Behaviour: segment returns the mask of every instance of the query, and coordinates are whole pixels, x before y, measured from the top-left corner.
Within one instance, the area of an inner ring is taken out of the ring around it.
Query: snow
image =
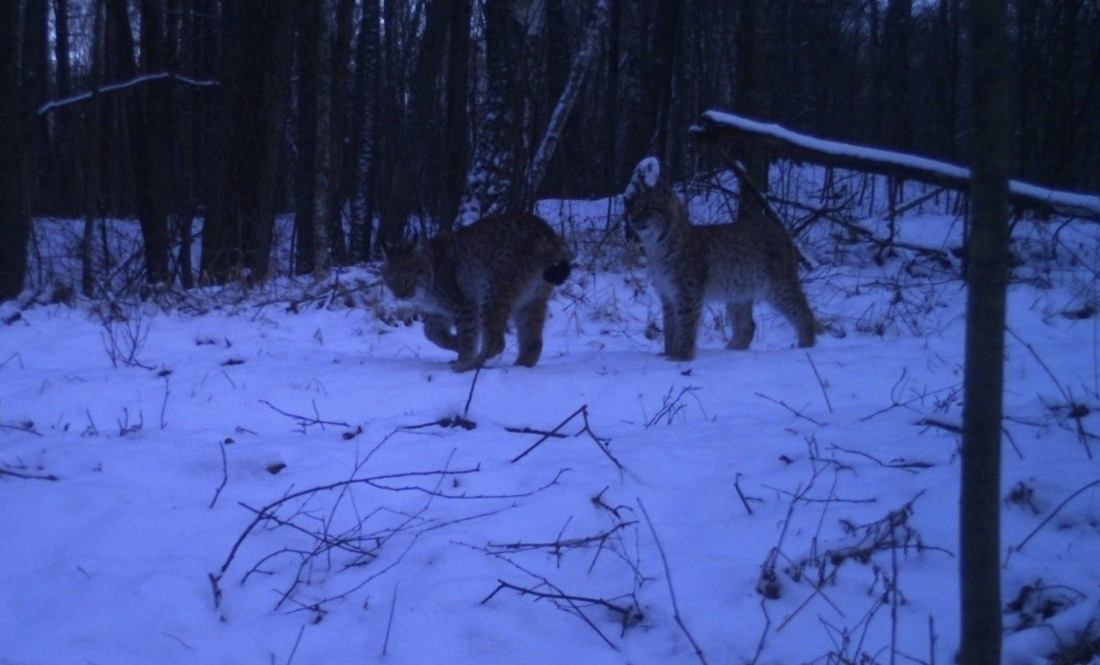
[[[378,283],[376,265],[343,273],[361,306],[300,295],[333,287],[279,281],[238,298],[204,290],[207,307],[185,312],[124,300],[114,321],[93,304],[0,306],[0,392],[0,529],[4,534],[0,610],[1,664],[104,663],[697,663],[692,637],[708,663],[806,663],[829,657],[885,663],[895,653],[923,663],[950,663],[958,641],[958,437],[947,428],[960,422],[965,293],[956,264],[942,268],[907,252],[884,259],[829,232],[798,239],[818,268],[806,275],[807,294],[823,326],[816,348],[800,350],[782,317],[759,306],[757,336],[748,352],[729,352],[708,311],[695,361],[677,364],[660,357],[660,307],[639,266],[596,256],[595,246],[617,255],[620,235],[601,236],[614,202],[544,202],[540,210],[578,245],[579,267],[552,300],[543,359],[532,369],[514,367],[515,343],[476,376],[451,372],[452,354],[430,345]],[[1026,220],[1016,226],[1014,250],[1023,260],[1010,289],[1003,489],[1004,600],[1009,604],[1028,585],[1037,590],[1006,616],[1006,663],[1037,663],[1096,624],[1100,586],[1100,487],[1069,495],[1097,479],[1094,436],[1097,404],[1097,322],[1068,314],[1095,302],[1096,228],[1072,222],[1055,234]],[[959,244],[960,223],[944,211],[923,207],[898,221],[902,240],[947,249]],[[773,560],[779,598],[763,600],[757,590],[766,563]],[[858,223],[884,237],[886,222],[871,215]],[[476,422],[473,429],[439,426],[442,419]],[[1078,421],[1068,414],[1070,401],[1090,410]],[[725,209],[701,196],[692,209]],[[245,534],[264,505],[269,516]]]

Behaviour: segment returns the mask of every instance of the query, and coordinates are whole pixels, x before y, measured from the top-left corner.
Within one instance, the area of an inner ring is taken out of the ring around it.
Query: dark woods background
[[[147,281],[182,285],[266,276],[275,214],[294,213],[296,271],[304,273],[368,258],[379,238],[400,239],[411,218],[442,227],[486,211],[529,207],[537,197],[602,197],[622,190],[636,161],[655,153],[675,177],[688,177],[717,163],[695,149],[686,130],[707,108],[726,108],[826,137],[902,150],[962,163],[967,162],[967,0],[172,0],[3,0],[0,4],[0,301],[22,289],[31,219],[44,214],[85,220],[86,248],[103,217],[135,217],[141,224]],[[1013,175],[1045,186],[1100,190],[1100,0],[1009,0],[1012,95]],[[82,290],[95,295],[95,277],[86,266]],[[200,265],[191,265],[193,243],[201,243]]]

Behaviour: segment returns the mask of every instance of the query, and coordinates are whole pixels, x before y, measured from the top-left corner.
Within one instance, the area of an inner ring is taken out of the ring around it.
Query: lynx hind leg
[[[457,350],[459,355],[454,367],[455,371],[465,371],[480,366],[480,362],[475,365],[479,336],[478,317],[476,309],[468,306],[458,313],[455,319],[455,326],[457,331],[456,340]]]
[[[550,288],[546,286],[540,288],[533,298],[519,307],[513,314],[513,320],[516,328],[519,348],[519,353],[515,364],[521,366],[532,367],[538,363],[543,347],[543,332],[547,311],[547,302]]]
[[[501,299],[499,294],[483,302],[477,317],[480,329],[480,351],[471,354],[469,358],[464,360],[461,355],[454,367],[455,371],[462,372],[467,371],[481,367],[485,362],[503,352],[505,345],[505,333],[508,319],[511,313],[511,307],[509,301]]]
[[[662,297],[662,332],[664,344],[664,349],[663,354],[671,357],[674,353],[676,334],[676,308],[673,300]]]
[[[691,360],[695,357],[698,327],[702,310],[701,294],[696,297],[683,297],[675,306],[675,315],[672,340],[672,350],[669,351],[666,343],[666,351],[670,359],[677,360]]]
[[[798,347],[807,348],[814,346],[816,339],[814,317],[800,284],[796,278],[793,282],[777,287],[772,297],[769,301],[788,321],[795,330],[798,337]]]
[[[439,314],[425,314],[423,318],[424,333],[426,338],[441,348],[452,351],[460,351],[458,336],[451,331],[452,321],[449,317]]]
[[[748,348],[755,333],[755,322],[753,318],[753,301],[731,302],[726,304],[726,312],[731,330],[729,341],[725,348],[732,350],[744,350]]]

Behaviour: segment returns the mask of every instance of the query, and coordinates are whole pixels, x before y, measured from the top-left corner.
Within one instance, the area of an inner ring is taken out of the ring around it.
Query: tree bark
[[[967,280],[968,284],[967,327],[965,350],[960,538],[961,640],[958,662],[964,665],[1001,665],[1002,620],[1000,566],[1000,465],[1007,274],[1009,137],[1006,9],[1002,0],[972,0],[970,6],[972,175]]]

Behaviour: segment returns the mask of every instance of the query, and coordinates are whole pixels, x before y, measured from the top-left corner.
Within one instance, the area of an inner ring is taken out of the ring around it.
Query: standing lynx
[[[672,360],[691,360],[695,354],[697,329],[705,301],[724,303],[732,332],[726,348],[740,350],[748,348],[755,331],[752,313],[753,301],[760,300],[769,303],[785,317],[796,331],[800,348],[815,344],[814,319],[801,286],[798,274],[798,253],[786,232],[779,224],[764,218],[748,219],[738,223],[702,226],[691,226],[679,198],[660,175],[657,159],[648,158],[640,162],[624,194],[625,214],[631,228],[640,240],[647,259],[647,273],[662,303],[665,354]]]
[[[544,220],[531,214],[489,216],[454,232],[445,232],[430,240],[384,249],[386,260],[382,273],[383,281],[398,299],[417,299],[421,307],[425,336],[439,347],[459,352],[454,371],[462,372],[477,368],[504,350],[506,321],[511,317],[516,328],[520,351],[515,364],[530,367],[538,362],[543,347],[542,334],[549,296],[554,285],[561,285],[571,272],[570,256],[561,240]]]

